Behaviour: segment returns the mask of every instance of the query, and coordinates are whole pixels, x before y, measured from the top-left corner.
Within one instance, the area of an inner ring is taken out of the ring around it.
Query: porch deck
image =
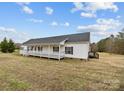
[[[44,57],[49,58],[60,59],[64,58],[64,52],[61,52],[59,56],[59,53],[51,53],[47,54],[49,53],[40,52],[32,51],[28,51],[20,50],[20,54],[24,55],[25,56],[33,56]]]

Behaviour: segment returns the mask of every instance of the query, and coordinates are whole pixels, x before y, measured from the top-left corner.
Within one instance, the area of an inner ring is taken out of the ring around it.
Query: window
[[[53,52],[59,52],[59,47],[53,47]]]
[[[73,47],[65,47],[65,54],[73,54]]]

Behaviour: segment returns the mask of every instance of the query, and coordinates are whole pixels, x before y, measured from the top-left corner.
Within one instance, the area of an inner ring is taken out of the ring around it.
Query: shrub
[[[6,38],[3,38],[5,39],[1,42],[0,47],[1,45],[1,51],[5,53],[9,52],[8,51],[8,42]]]
[[[14,42],[10,39],[8,43],[8,52],[10,53],[14,52],[15,48]]]

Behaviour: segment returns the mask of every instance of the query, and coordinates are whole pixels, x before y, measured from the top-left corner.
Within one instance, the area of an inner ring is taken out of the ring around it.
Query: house
[[[45,57],[49,58],[60,59],[58,60],[65,58],[65,57],[72,58],[76,58],[83,59],[87,60],[88,58],[89,49],[90,41],[90,32],[84,32],[86,33],[81,33],[75,34],[65,35],[50,37],[34,39],[31,39],[23,43],[23,45],[21,47],[20,54],[27,56],[34,56]]]
[[[15,47],[16,49],[20,49],[21,45],[21,43],[15,43]]]

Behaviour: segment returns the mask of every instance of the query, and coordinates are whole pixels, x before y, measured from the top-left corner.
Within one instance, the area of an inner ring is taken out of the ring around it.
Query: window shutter
[[[71,47],[71,54],[73,54],[73,47]]]

